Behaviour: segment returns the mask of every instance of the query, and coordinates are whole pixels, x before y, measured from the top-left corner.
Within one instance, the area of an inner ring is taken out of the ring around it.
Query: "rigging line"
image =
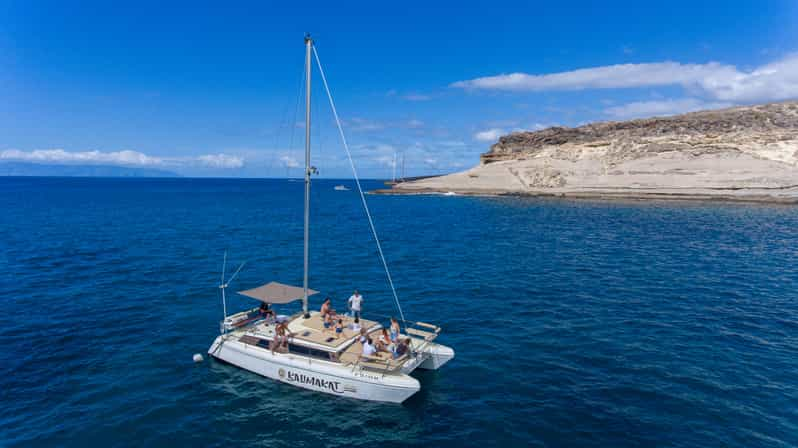
[[[281,142],[281,138],[288,125],[288,121],[290,116],[290,100],[285,102],[285,106],[283,112],[280,117],[281,117],[280,125],[279,125],[276,137],[275,139],[274,148],[280,148]],[[301,88],[303,77],[300,77],[299,83]],[[296,114],[296,110],[298,106],[295,106],[295,116]],[[304,75],[304,68],[303,73]]]
[[[304,91],[306,66],[306,62],[303,62],[303,68],[302,73],[300,77],[299,84],[299,91],[296,100],[293,121],[291,128],[290,138],[289,142],[288,151],[290,155],[294,149],[294,136],[296,131],[297,125],[297,118],[299,105],[302,95]],[[287,169],[291,169],[290,168],[286,166]]]
[[[345,149],[357,188],[373,235],[375,240],[380,257],[394,298],[402,321],[405,321],[405,319],[387,263],[382,250],[381,244],[374,225],[360,182],[342,127],[321,63],[316,49],[314,44],[313,51],[324,87],[331,106],[332,111],[343,145]]]

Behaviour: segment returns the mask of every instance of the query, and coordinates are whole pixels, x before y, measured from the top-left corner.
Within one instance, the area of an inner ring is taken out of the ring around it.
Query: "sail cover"
[[[305,290],[301,287],[287,285],[272,281],[259,287],[237,292],[240,294],[266,303],[275,304],[285,304],[303,298]],[[319,292],[308,288],[308,297]]]

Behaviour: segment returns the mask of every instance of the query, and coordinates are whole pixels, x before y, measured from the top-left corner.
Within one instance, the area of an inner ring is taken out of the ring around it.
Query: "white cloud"
[[[660,62],[662,63],[623,64],[583,69],[544,75],[533,75],[522,73],[517,73],[486,77],[456,82],[451,86],[462,88],[520,91],[569,90],[641,87],[695,83],[712,75],[724,72],[729,75],[737,71],[734,67],[711,63],[702,65],[698,64],[682,64],[674,62]]]
[[[46,163],[76,163],[150,166],[161,165],[164,159],[148,156],[140,152],[127,150],[115,152],[85,151],[83,152],[71,152],[60,149],[37,150],[29,151],[22,151],[14,149],[11,149],[0,152],[0,159],[7,160],[13,160]]]
[[[374,122],[363,118],[355,117],[344,121],[345,127],[349,130],[356,132],[365,132],[381,130],[385,128],[385,127],[382,123]]]
[[[487,130],[481,131],[474,134],[474,138],[479,141],[486,141],[484,142],[494,141],[498,140],[498,138],[507,132],[502,129],[496,128],[492,128]]]
[[[68,151],[61,149],[54,149],[23,151],[14,149],[0,151],[0,160],[9,160],[39,163],[68,164],[99,164],[142,167],[177,167],[198,165],[215,168],[241,168],[244,164],[244,158],[223,154],[202,155],[194,157],[155,157],[137,151],[127,150],[113,152],[91,151]]]
[[[300,166],[298,162],[294,157],[288,156],[283,156],[279,159],[285,168],[296,168]]]
[[[558,124],[554,123],[534,123],[528,128],[531,130],[536,131],[546,129],[551,127],[558,126]]]
[[[450,86],[458,88],[515,91],[538,91],[633,88],[678,85],[717,100],[728,101],[771,101],[798,97],[798,54],[793,54],[782,59],[750,70],[741,70],[734,66],[715,62],[703,64],[684,64],[672,61],[652,63],[610,65],[549,74],[537,75],[522,73],[505,74],[455,82]]]
[[[393,167],[394,163],[394,157],[392,156],[382,156],[374,158],[374,161],[378,163],[379,165],[387,167]]]
[[[437,169],[438,164],[438,160],[434,158],[425,158],[423,161],[425,164],[433,168],[435,168]]]
[[[360,153],[371,153],[392,154],[396,149],[393,145],[385,143],[373,143],[369,144],[362,144],[354,145],[350,148]]]
[[[605,114],[617,119],[622,119],[637,118],[655,116],[664,116],[709,109],[717,109],[731,106],[731,103],[719,102],[707,102],[693,98],[685,98],[681,99],[671,99],[633,102],[618,106],[615,106],[604,109]]]
[[[219,154],[202,155],[197,157],[197,160],[207,167],[216,168],[223,168],[227,169],[234,168],[240,168],[244,166],[244,161],[242,157],[228,155],[219,153]]]
[[[436,146],[451,148],[458,148],[465,147],[466,143],[462,141],[456,140],[443,140],[445,141],[440,141],[434,144]]]

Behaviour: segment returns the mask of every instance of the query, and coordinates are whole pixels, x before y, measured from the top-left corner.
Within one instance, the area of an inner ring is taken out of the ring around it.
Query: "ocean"
[[[0,316],[0,446],[265,446],[481,446],[712,446],[745,447],[798,446],[798,208],[787,206],[701,202],[608,202],[507,197],[367,196],[407,319],[435,322],[444,328],[439,340],[455,349],[457,357],[439,371],[415,373],[423,390],[401,405],[354,401],[297,389],[210,359],[204,353],[217,334],[222,311],[218,288],[224,251],[228,251],[228,270],[248,261],[230,291],[256,286],[270,280],[302,284],[302,181],[226,179],[0,178],[0,287],[4,312]],[[335,191],[332,186],[350,181],[319,180],[312,186],[311,287],[331,296],[339,309],[355,287],[363,293],[365,313],[397,313],[356,191]],[[230,293],[229,310],[255,306],[251,300]],[[206,356],[205,363],[191,362],[194,352]]]

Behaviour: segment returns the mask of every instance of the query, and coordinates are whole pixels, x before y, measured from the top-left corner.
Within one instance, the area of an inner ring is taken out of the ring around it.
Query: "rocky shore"
[[[684,199],[798,203],[798,101],[690,113],[669,117],[595,123],[574,128],[554,127],[534,132],[520,132],[501,137],[481,158],[479,165],[463,172],[398,184],[376,193],[399,194],[453,193],[457,194],[555,196],[580,198],[665,199]]]

